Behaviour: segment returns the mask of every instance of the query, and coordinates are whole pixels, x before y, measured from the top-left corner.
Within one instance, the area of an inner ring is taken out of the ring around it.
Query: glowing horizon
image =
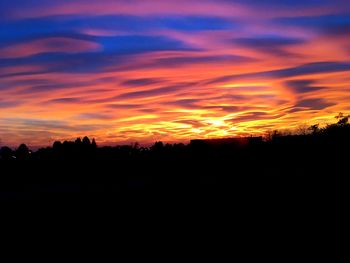
[[[31,146],[47,146],[58,140],[69,140],[86,135],[95,138],[99,144],[108,144],[138,142],[145,144],[160,140],[167,142],[187,141],[191,139],[229,137],[263,133],[273,129],[294,129],[301,125],[333,123],[338,112],[350,112],[350,3],[346,0],[279,1],[275,0],[200,0],[127,0],[74,0],[13,0],[0,2],[0,137],[1,145],[15,146],[23,142]]]

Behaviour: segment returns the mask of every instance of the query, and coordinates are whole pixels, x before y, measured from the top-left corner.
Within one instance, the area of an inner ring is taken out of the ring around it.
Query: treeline
[[[222,156],[232,154],[238,151],[243,152],[252,151],[277,149],[283,147],[289,147],[289,151],[296,150],[302,150],[303,148],[324,149],[331,147],[340,147],[350,145],[350,130],[349,117],[341,113],[337,117],[337,122],[322,128],[318,125],[313,125],[301,134],[292,134],[286,135],[277,131],[270,132],[264,137],[253,137],[222,139],[206,140],[192,140],[189,145],[181,144],[165,144],[162,142],[157,142],[150,147],[141,147],[137,144],[111,147],[98,147],[94,138],[91,141],[88,137],[78,138],[74,141],[57,141],[50,147],[40,149],[34,152],[29,149],[25,144],[21,144],[18,148],[14,150],[5,146],[0,149],[0,160],[5,161],[28,160],[72,160],[101,159],[105,160],[141,158],[163,157],[165,158],[169,157],[173,158],[178,157],[184,158],[188,157],[208,155]]]

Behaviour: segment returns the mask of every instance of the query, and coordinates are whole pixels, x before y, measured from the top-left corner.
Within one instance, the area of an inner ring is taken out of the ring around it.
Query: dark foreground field
[[[309,198],[319,201],[323,198],[331,200],[338,197],[343,199],[348,193],[348,171],[344,166],[342,159],[322,158],[316,160],[306,157],[302,154],[293,158],[276,152],[276,156],[271,155],[257,159],[248,156],[216,160],[212,158],[181,160],[145,160],[115,162],[109,161],[79,161],[75,162],[43,161],[7,163],[1,165],[2,174],[0,181],[0,201],[21,200],[25,201],[56,202],[86,201],[121,202],[130,200],[142,202],[148,198],[161,202],[169,198],[173,201],[186,199],[214,200],[221,197],[234,202],[278,202],[282,199],[293,200]]]
[[[97,202],[122,204],[129,202],[161,202],[193,201],[203,205],[220,200],[234,204],[253,203],[251,204],[264,203],[303,202],[325,203],[348,197],[349,156],[348,151],[348,142],[336,140],[323,140],[309,136],[303,137],[294,137],[277,139],[273,142],[257,142],[241,145],[211,145],[200,142],[194,142],[188,146],[183,146],[178,149],[163,146],[145,153],[125,152],[121,154],[113,153],[113,149],[96,149],[96,153],[86,156],[75,157],[63,152],[61,156],[49,157],[44,155],[27,159],[1,160],[0,201],[36,201],[49,203],[56,202],[71,204],[73,202]]]
[[[44,232],[44,242],[59,237],[75,251],[78,244],[83,240],[93,244],[92,250],[96,249],[96,243],[104,242],[115,251],[114,241],[119,238],[122,243],[134,250],[127,255],[144,255],[135,244],[142,248],[152,246],[151,251],[158,255],[170,248],[171,252],[166,252],[166,256],[172,258],[180,253],[179,246],[186,247],[188,251],[205,257],[217,246],[231,254],[237,249],[246,257],[251,256],[275,258],[301,258],[300,253],[308,252],[311,256],[320,255],[325,259],[325,254],[332,246],[338,250],[346,251],[346,231],[348,224],[350,127],[346,121],[321,130],[314,128],[311,134],[283,136],[276,133],[266,140],[252,137],[246,138],[205,141],[196,140],[187,145],[164,145],[159,142],[149,148],[135,146],[107,147],[98,147],[87,138],[73,142],[56,143],[51,147],[31,153],[24,144],[14,151],[8,148],[2,148],[0,166],[0,194],[2,219],[10,217],[10,223],[2,223],[3,229],[9,229],[17,245],[18,239],[12,230],[31,231],[27,245],[38,235],[38,229]],[[213,253],[212,258],[216,262],[222,253]],[[339,253],[329,253],[328,258],[333,260]],[[85,246],[81,255],[89,254]],[[153,245],[152,239],[158,239],[157,245]],[[4,204],[13,209],[8,212]],[[169,240],[177,245],[169,245]],[[75,234],[77,239],[70,238]]]

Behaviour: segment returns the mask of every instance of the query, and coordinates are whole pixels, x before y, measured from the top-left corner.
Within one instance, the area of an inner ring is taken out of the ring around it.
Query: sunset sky
[[[4,144],[15,146],[23,142],[31,146],[46,146],[57,140],[72,139],[79,136],[95,137],[100,144],[129,143],[133,142],[148,143],[158,140],[169,142],[187,142],[191,139],[241,136],[249,134],[262,134],[271,129],[295,129],[301,125],[333,123],[338,112],[350,113],[350,0],[117,0],[0,0],[0,146]]]

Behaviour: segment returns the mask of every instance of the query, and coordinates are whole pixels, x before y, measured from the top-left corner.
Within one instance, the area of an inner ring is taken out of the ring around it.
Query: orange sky
[[[55,140],[72,139],[79,136],[95,137],[100,144],[128,143],[133,142],[148,143],[158,140],[173,142],[181,141],[186,142],[194,138],[209,138],[237,136],[251,134],[262,134],[271,129],[294,129],[301,125],[333,123],[338,112],[348,113],[350,108],[350,4],[346,1],[290,1],[224,1],[148,1],[56,1],[40,0],[34,5],[25,4],[20,7],[21,0],[0,4],[2,14],[0,21],[0,145],[15,146],[22,142],[34,147],[50,145]]]

